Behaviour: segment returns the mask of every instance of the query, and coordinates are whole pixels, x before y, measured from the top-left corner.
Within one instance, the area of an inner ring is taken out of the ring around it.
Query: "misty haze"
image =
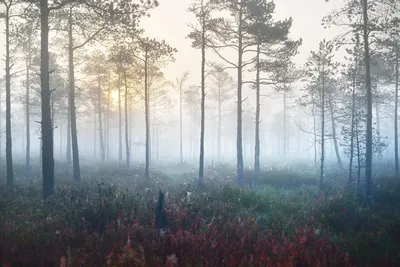
[[[400,2],[395,0],[16,0],[0,0],[0,188],[0,267],[23,266],[183,266],[187,267],[228,266],[293,267],[400,266],[400,182],[398,118],[400,63]]]

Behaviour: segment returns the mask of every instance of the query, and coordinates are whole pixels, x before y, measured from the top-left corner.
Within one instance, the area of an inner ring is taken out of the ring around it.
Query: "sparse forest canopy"
[[[400,2],[396,0],[344,0],[340,1],[302,0],[169,0],[0,0],[0,53],[2,57],[0,72],[0,210],[0,266],[364,266],[399,266],[400,184],[398,109],[400,74]]]

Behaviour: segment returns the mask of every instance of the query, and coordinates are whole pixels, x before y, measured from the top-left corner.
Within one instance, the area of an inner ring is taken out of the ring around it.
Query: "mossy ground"
[[[203,185],[199,185],[194,172],[187,168],[183,173],[169,171],[152,173],[150,181],[144,181],[141,165],[131,169],[109,166],[86,168],[83,180],[77,184],[65,171],[57,172],[55,196],[45,201],[41,199],[41,182],[36,174],[29,181],[18,174],[13,190],[0,185],[0,202],[1,256],[3,261],[19,266],[60,266],[65,259],[65,266],[264,266],[349,266],[400,266],[400,177],[380,177],[375,180],[374,201],[367,207],[356,195],[355,190],[346,186],[346,175],[338,173],[327,173],[325,192],[319,192],[318,180],[308,168],[293,168],[265,169],[257,180],[252,180],[251,171],[247,171],[247,185],[243,188],[236,187],[234,169],[227,166],[215,166],[207,171]],[[163,235],[154,230],[154,212],[158,188],[166,192],[166,208],[168,216],[168,232]]]

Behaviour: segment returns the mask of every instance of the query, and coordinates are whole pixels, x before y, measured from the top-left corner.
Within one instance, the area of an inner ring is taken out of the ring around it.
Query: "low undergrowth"
[[[384,266],[400,266],[400,190],[400,182],[399,177],[386,177],[375,180],[374,199],[367,207],[364,202],[357,198],[356,190],[345,191],[334,196],[324,199],[316,213],[316,219],[322,223],[332,233],[332,239],[351,255],[352,259],[361,265]]]
[[[268,179],[249,188],[239,188],[220,175],[208,176],[201,187],[190,175],[174,178],[157,173],[153,174],[150,181],[143,181],[140,171],[124,169],[120,170],[109,169],[93,171],[79,185],[64,178],[58,178],[55,197],[45,201],[41,200],[40,182],[34,180],[16,185],[12,191],[0,185],[0,250],[3,263],[12,263],[17,266],[87,266],[305,266],[399,266],[399,199],[398,191],[400,184],[396,179],[380,179],[380,188],[375,191],[375,201],[368,207],[362,205],[352,192],[342,190],[335,194],[321,193],[310,181],[316,178],[308,178],[303,181],[298,176],[295,187],[292,182],[296,177],[285,178],[282,174],[274,176],[279,171],[269,172]],[[159,188],[165,192],[168,231],[164,233],[154,230],[154,212]],[[267,181],[276,181],[271,186]]]

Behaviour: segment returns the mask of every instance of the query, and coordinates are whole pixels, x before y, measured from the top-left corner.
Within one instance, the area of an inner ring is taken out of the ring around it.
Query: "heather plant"
[[[400,263],[400,234],[398,226],[400,223],[400,198],[395,192],[399,190],[400,183],[397,177],[384,177],[377,179],[376,184],[374,201],[370,205],[366,205],[351,191],[344,191],[334,196],[322,199],[315,213],[316,218],[332,233],[332,240],[341,246],[343,250],[348,251],[353,260],[361,264],[371,264],[375,266],[398,266]],[[370,254],[373,250],[374,254]]]
[[[40,184],[34,179],[28,182],[17,179],[13,191],[0,185],[0,225],[2,230],[0,244],[6,262],[20,263],[24,266],[32,264],[71,266],[354,266],[351,264],[382,264],[379,266],[395,266],[398,262],[398,219],[392,209],[398,206],[399,197],[396,193],[398,186],[394,179],[382,179],[377,181],[376,198],[374,204],[367,208],[344,187],[336,192],[319,192],[318,186],[303,184],[300,178],[287,178],[299,180],[297,186],[282,186],[270,185],[266,182],[250,187],[238,187],[235,182],[220,175],[208,180],[207,175],[202,186],[188,176],[168,176],[156,172],[151,174],[151,181],[144,180],[141,171],[100,167],[87,172],[84,180],[77,184],[62,176],[58,180],[55,197],[43,201],[40,195]],[[155,212],[159,188],[164,193],[167,231],[162,235],[155,227]],[[270,181],[286,178],[281,174],[275,177],[269,172]],[[341,179],[337,179],[332,186],[339,187]]]

